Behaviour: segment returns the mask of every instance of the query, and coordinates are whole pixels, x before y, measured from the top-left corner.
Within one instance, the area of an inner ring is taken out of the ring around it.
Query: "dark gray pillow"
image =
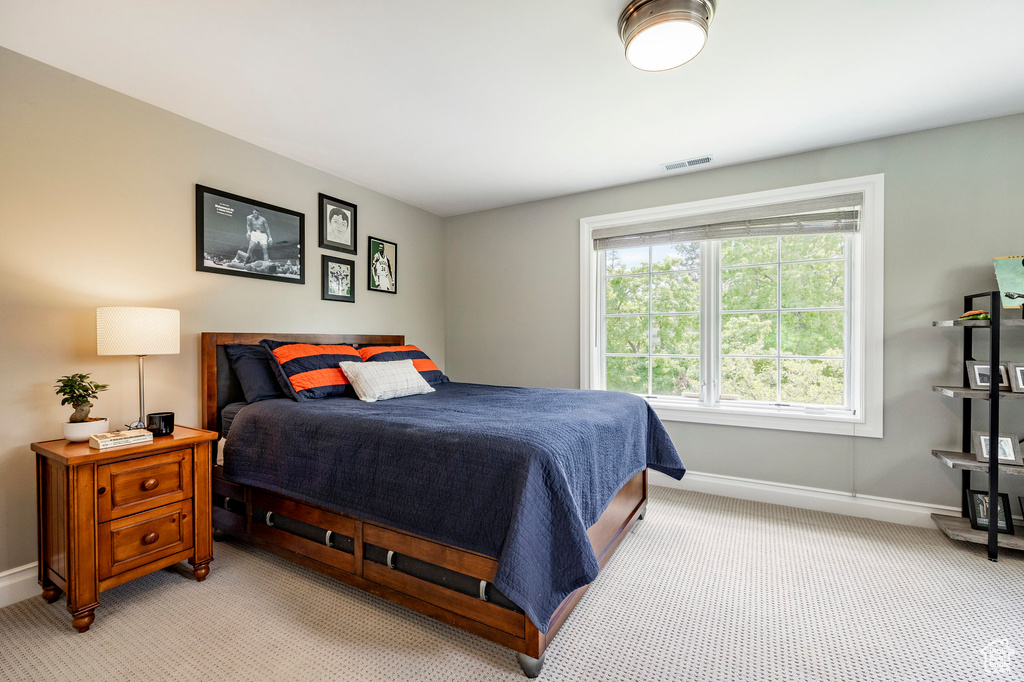
[[[231,344],[224,347],[228,358],[241,386],[247,402],[252,403],[264,400],[291,397],[284,393],[277,378],[273,365],[266,349],[262,345]]]

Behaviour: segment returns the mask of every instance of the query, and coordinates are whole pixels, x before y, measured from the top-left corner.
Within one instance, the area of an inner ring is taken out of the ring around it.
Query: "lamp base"
[[[145,429],[146,425],[140,420],[125,425],[129,429]]]

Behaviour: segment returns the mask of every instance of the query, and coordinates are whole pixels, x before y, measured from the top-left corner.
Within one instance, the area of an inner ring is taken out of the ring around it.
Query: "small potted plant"
[[[68,421],[63,424],[63,432],[66,440],[74,442],[87,441],[92,434],[101,433],[108,431],[108,420],[104,418],[90,418],[89,413],[93,405],[92,400],[96,398],[98,393],[107,389],[108,385],[92,381],[87,373],[78,373],[61,377],[55,386],[55,392],[58,396],[62,396],[61,405],[71,405],[75,410]]]

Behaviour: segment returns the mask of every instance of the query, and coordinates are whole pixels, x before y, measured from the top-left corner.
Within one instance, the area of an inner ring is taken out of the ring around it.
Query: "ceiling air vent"
[[[663,164],[664,171],[671,171],[680,169],[693,167],[699,165],[710,163],[713,159],[713,155],[706,155],[685,160]]]

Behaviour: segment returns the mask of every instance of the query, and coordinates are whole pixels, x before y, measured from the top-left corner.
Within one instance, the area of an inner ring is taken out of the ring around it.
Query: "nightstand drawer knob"
[[[142,488],[147,491],[153,490],[159,485],[159,481],[155,478],[150,478],[145,480],[142,484]]]
[[[159,534],[156,532],[151,532],[142,537],[142,544],[149,545],[155,543],[159,538]]]

